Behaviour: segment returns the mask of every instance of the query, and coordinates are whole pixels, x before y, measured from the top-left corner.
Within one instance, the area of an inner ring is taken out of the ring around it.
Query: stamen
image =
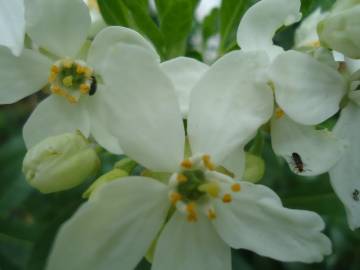
[[[86,75],[89,79],[92,75],[93,73],[93,70],[92,69],[88,67],[84,67],[84,71],[85,77]]]
[[[66,95],[66,99],[69,100],[67,101],[73,104],[77,103],[77,99],[73,96],[69,95]]]
[[[212,163],[210,156],[211,155],[204,155],[202,156],[202,160],[204,164],[204,165],[207,169],[211,170],[211,171],[215,169],[215,167],[214,163]]]
[[[282,109],[278,107],[277,109],[276,107],[275,113],[275,117],[278,119],[282,118],[285,114],[283,110]]]
[[[62,61],[64,69],[65,68],[71,68],[73,64],[73,61],[70,59],[66,59]]]
[[[218,184],[214,182],[210,182],[210,183],[203,184],[198,187],[199,191],[205,192],[209,194],[211,196],[215,198],[216,196],[217,198],[220,192],[220,188]]]
[[[76,71],[79,75],[85,73],[85,68],[83,66],[79,65],[78,66],[77,64]]]
[[[311,47],[318,48],[320,47],[320,42],[321,41],[318,40],[314,41],[309,44]]]
[[[88,84],[84,83],[80,85],[80,92],[83,94],[87,94],[90,90],[90,86]]]
[[[51,92],[58,95],[63,96],[67,93],[58,86],[55,85],[51,87]]]
[[[225,194],[223,197],[222,201],[225,203],[230,203],[232,200],[232,196],[229,194]]]
[[[216,214],[214,210],[213,209],[209,209],[207,215],[210,220],[212,220],[216,219]]]
[[[172,192],[170,195],[170,200],[173,205],[176,205],[177,202],[181,200],[182,197],[181,194],[180,194],[176,192]]]
[[[66,76],[62,81],[64,86],[67,87],[71,87],[73,84],[73,78],[70,74],[70,76]]]
[[[54,73],[56,76],[59,72],[59,67],[56,65],[52,65],[51,68],[51,73]]]
[[[51,83],[55,81],[57,77],[57,73],[51,72],[48,78],[48,82]]]
[[[188,159],[185,160],[184,159],[181,163],[181,165],[183,168],[190,169],[191,169],[193,165],[192,161]]]
[[[187,181],[189,179],[184,175],[179,173],[178,175],[177,173],[177,182],[179,183],[183,183]]]
[[[239,183],[235,183],[231,186],[231,190],[234,192],[239,192],[241,189],[241,187]]]
[[[195,208],[195,203],[190,203],[186,205],[186,210],[188,214],[187,216],[187,220],[190,222],[196,222],[197,220],[197,214]]]

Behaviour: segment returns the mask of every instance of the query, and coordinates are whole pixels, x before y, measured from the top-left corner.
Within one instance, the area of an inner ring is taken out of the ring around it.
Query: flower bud
[[[264,160],[260,157],[256,155],[247,152],[245,156],[245,171],[243,176],[243,180],[255,183],[261,180],[261,179],[264,175],[265,171],[265,164]]]
[[[50,137],[44,140],[30,149],[25,156],[23,163],[23,172],[29,184],[36,188],[43,193],[48,193],[60,191],[72,188],[80,184],[97,171],[100,165],[100,161],[95,150],[91,146],[87,140],[80,134],[70,133],[66,133],[61,135]]]
[[[338,1],[331,13],[320,22],[317,28],[321,43],[324,46],[340,52],[351,58],[360,59],[360,0],[342,0]]]

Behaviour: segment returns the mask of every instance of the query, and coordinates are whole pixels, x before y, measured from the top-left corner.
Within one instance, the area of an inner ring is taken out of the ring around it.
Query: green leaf
[[[119,25],[127,27],[130,27],[132,20],[130,17],[129,11],[128,10],[122,1],[114,0],[97,0],[98,3],[100,11],[106,23],[110,25]]]
[[[233,47],[233,43],[236,39],[236,32],[241,19],[246,10],[253,4],[254,0],[223,0],[220,9],[220,37],[221,35],[220,47],[219,49],[221,54],[227,52],[229,47]]]

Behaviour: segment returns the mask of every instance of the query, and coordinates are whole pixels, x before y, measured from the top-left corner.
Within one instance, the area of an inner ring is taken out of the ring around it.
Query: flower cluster
[[[183,269],[231,269],[231,248],[248,250],[285,262],[318,262],[331,253],[331,242],[322,232],[325,226],[320,216],[311,211],[290,209],[283,206],[279,197],[270,188],[257,183],[264,171],[264,162],[259,156],[245,152],[245,147],[261,130],[269,133],[274,153],[284,159],[296,175],[314,176],[329,172],[333,188],[345,206],[350,227],[354,229],[360,227],[360,121],[360,63],[354,59],[360,58],[360,2],[352,0],[340,0],[326,15],[319,10],[304,20],[297,32],[295,49],[285,50],[272,42],[277,29],[301,21],[300,0],[262,0],[253,5],[242,17],[237,33],[237,43],[240,49],[229,52],[210,65],[188,57],[179,57],[163,62],[151,43],[134,30],[118,26],[109,26],[100,31],[92,41],[87,38],[91,22],[87,6],[80,0],[29,0],[24,3],[20,1],[0,1],[1,5],[15,11],[13,15],[0,9],[0,22],[8,17],[16,21],[17,29],[3,35],[0,41],[0,105],[13,103],[40,90],[47,96],[35,109],[24,126],[23,135],[28,150],[24,162],[23,170],[30,184],[44,193],[66,190],[82,183],[99,168],[98,147],[111,153],[127,155],[126,162],[120,161],[112,170],[95,181],[84,195],[89,200],[60,228],[47,264],[48,270],[67,269],[117,269],[132,270],[146,255],[154,270]],[[145,168],[140,176],[131,175],[129,168],[139,164]],[[334,128],[322,128],[330,120],[338,120]],[[22,44],[25,31],[27,42]]]

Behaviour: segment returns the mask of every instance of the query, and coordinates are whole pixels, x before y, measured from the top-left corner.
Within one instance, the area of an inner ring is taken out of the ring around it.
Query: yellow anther
[[[203,155],[202,158],[202,160],[206,168],[210,170],[214,170],[215,169],[215,165],[213,164],[209,155]]]
[[[54,73],[56,76],[59,72],[59,67],[56,65],[52,65],[51,68],[51,73]]]
[[[84,67],[84,72],[85,76],[89,77],[88,78],[92,76],[93,72],[94,71],[90,68],[86,67]]]
[[[51,72],[48,78],[48,82],[51,83],[55,81],[57,77],[57,73]]]
[[[319,48],[320,46],[321,45],[319,40],[315,40],[317,41],[314,41],[309,44],[310,46],[315,48]]]
[[[181,165],[182,167],[187,169],[191,169],[193,165],[192,161],[187,159],[188,160],[183,160],[181,163]]]
[[[81,74],[85,73],[85,67],[81,66],[82,65],[77,65],[76,70],[76,72],[79,74]]]
[[[66,76],[62,81],[64,86],[67,87],[71,87],[73,84],[73,78],[70,74],[70,76]]]
[[[89,93],[90,87],[88,84],[84,83],[80,85],[80,91],[82,94],[86,94]]]
[[[194,203],[191,203],[187,204],[186,208],[187,214],[188,212],[187,219],[190,222],[196,222],[197,220],[197,215],[195,207],[195,204]]]
[[[241,187],[239,183],[236,183],[231,186],[231,190],[234,192],[239,192],[241,189]]]
[[[278,108],[275,109],[275,117],[278,119],[282,118],[285,114],[283,110],[282,109],[278,107]]]
[[[218,184],[214,182],[210,182],[210,183],[203,184],[198,187],[199,191],[205,192],[209,194],[210,196],[214,197],[218,197],[220,190],[220,188]]]
[[[230,203],[232,200],[232,196],[229,194],[225,194],[222,199],[223,202],[226,203]]]
[[[210,209],[209,208],[207,215],[210,220],[212,220],[216,219],[216,214],[214,210]]]
[[[181,194],[180,194],[176,192],[172,192],[170,196],[170,199],[171,203],[175,205],[178,201],[180,201],[182,197]]]
[[[65,96],[65,91],[60,88],[59,86],[53,85],[50,90],[51,90],[52,93],[63,96],[64,94]]]
[[[66,99],[67,99],[69,103],[73,104],[77,103],[77,99],[73,96],[69,95],[66,95]]]
[[[187,181],[188,179],[185,175],[181,174],[177,174],[177,180],[179,183],[183,183]]]
[[[72,67],[73,63],[74,62],[70,59],[66,59],[62,61],[63,65],[64,68],[68,68],[68,69]]]

